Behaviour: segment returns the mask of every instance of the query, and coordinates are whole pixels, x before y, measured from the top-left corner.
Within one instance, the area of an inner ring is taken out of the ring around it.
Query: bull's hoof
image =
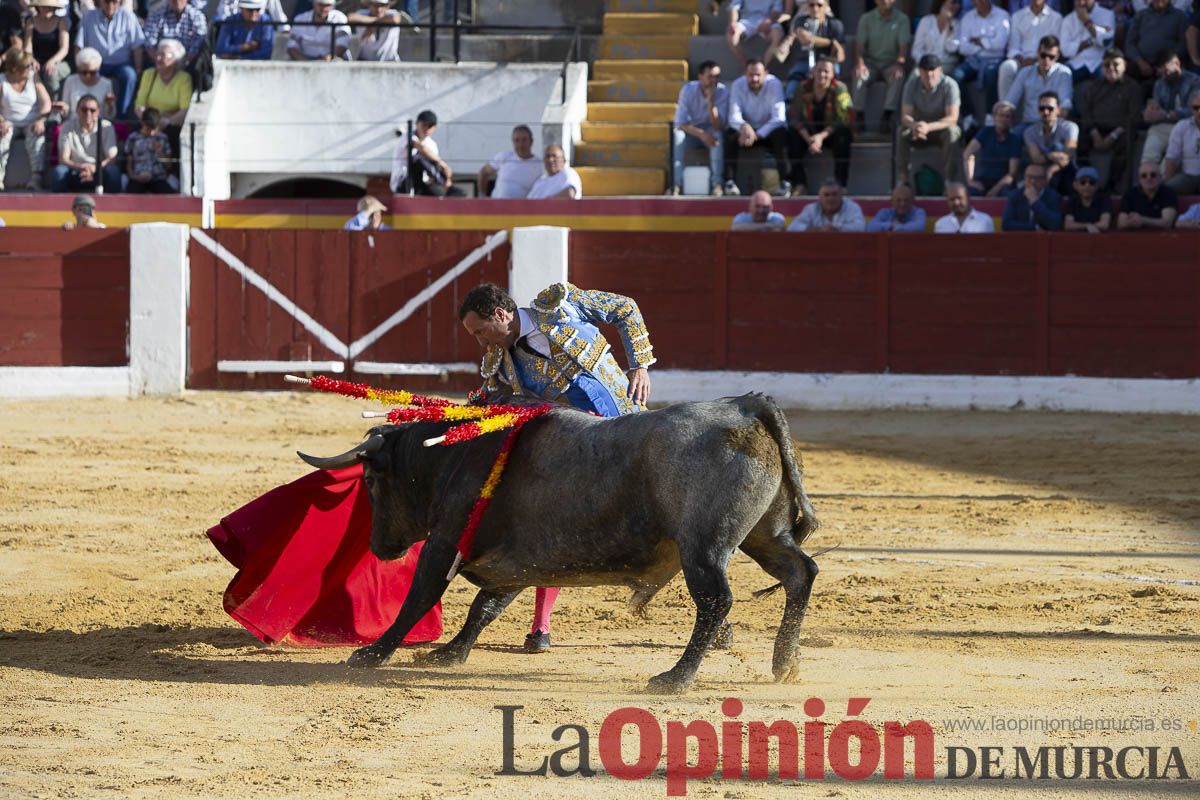
[[[356,668],[373,668],[383,665],[391,655],[391,651],[380,648],[375,645],[371,645],[360,648],[353,653],[347,661],[347,665]]]
[[[712,645],[713,649],[728,649],[734,644],[734,635],[731,623],[725,620],[718,629]]]
[[[800,668],[799,661],[796,660],[786,665],[775,665],[773,668],[774,679],[776,683],[794,683],[798,681],[800,677]]]
[[[415,656],[413,663],[422,666],[455,666],[465,663],[469,651],[444,646]]]
[[[681,677],[672,671],[668,671],[651,678],[647,685],[647,693],[665,695],[683,693],[689,688],[693,679]]]

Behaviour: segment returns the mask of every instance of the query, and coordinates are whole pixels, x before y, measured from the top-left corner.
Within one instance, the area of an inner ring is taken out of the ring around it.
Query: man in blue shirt
[[[270,60],[272,53],[274,28],[271,17],[264,9],[266,0],[239,0],[238,6],[240,17],[231,16],[218,22],[218,33],[214,51],[217,57],[225,59],[256,60]]]
[[[391,230],[391,227],[383,223],[383,214],[387,209],[385,205],[372,195],[365,195],[357,203],[357,214],[344,224],[343,229],[349,231],[384,231]],[[253,2],[256,0],[241,0],[245,2]]]
[[[747,60],[745,74],[734,82],[730,90],[728,127],[731,139],[726,154],[727,159],[735,163],[741,151],[757,147],[770,147],[782,180],[777,195],[787,197],[792,187],[787,179],[791,173],[790,162],[787,150],[786,114],[782,82],[768,73],[762,60]],[[741,193],[734,181],[728,181],[724,190],[729,194]]]
[[[698,79],[684,85],[680,92],[674,119],[673,144],[673,179],[672,194],[680,194],[682,184],[684,149],[708,148],[710,163],[710,192],[715,195],[723,194],[722,185],[724,169],[724,132],[728,117],[729,91],[719,80],[721,68],[715,61],[708,60],[699,65]]]
[[[759,190],[751,194],[749,210],[738,213],[732,220],[732,230],[739,231],[783,231],[785,224],[785,218],[781,213],[774,211],[771,196],[765,191]]]
[[[79,23],[76,38],[76,48],[91,47],[99,51],[103,59],[100,71],[103,76],[112,79],[117,97],[117,117],[122,118],[128,117],[134,101],[138,78],[142,71],[144,56],[143,50],[144,36],[141,24],[131,11],[121,8],[121,0],[98,0],[97,7],[85,13]]]
[[[1002,230],[1007,231],[1057,230],[1062,226],[1061,196],[1047,185],[1046,166],[1039,164],[1029,164],[1025,170],[1024,185],[1015,189],[1009,195],[1002,219]]]
[[[891,206],[881,209],[873,218],[867,227],[867,232],[926,232],[926,212],[922,208],[915,205],[913,189],[907,184],[902,182],[896,185],[891,194]]]

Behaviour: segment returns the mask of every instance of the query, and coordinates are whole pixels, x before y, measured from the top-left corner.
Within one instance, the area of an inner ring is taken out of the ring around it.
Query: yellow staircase
[[[666,187],[669,150],[669,126],[681,86],[688,79],[688,50],[690,37],[699,31],[695,0],[608,0],[598,54],[588,86],[588,119],[582,126],[582,141],[575,146],[573,165],[581,176],[585,196],[660,195]]]

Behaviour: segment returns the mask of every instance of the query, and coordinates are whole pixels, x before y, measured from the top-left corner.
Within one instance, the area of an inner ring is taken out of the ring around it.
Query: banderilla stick
[[[284,382],[307,385],[311,385],[311,379],[289,374],[284,374]]]

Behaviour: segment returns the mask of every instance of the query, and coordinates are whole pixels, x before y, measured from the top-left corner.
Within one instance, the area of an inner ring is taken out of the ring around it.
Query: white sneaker
[[[726,181],[724,185],[724,196],[737,196],[741,194],[740,190],[735,181],[731,180]]]

